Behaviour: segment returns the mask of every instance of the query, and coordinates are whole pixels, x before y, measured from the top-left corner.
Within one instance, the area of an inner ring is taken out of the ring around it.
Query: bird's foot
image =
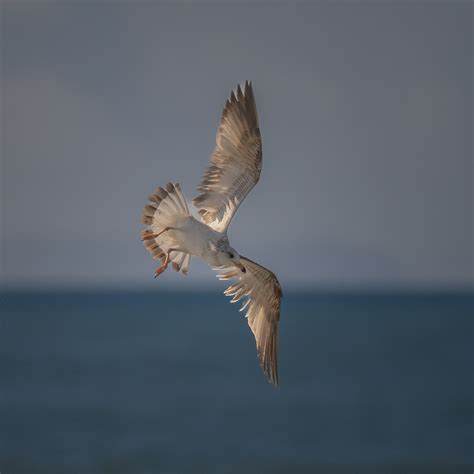
[[[142,237],[142,241],[148,240],[155,239],[165,232],[166,232],[172,229],[171,227],[165,227],[164,229],[159,232],[155,234],[147,234]]]
[[[148,234],[142,237],[142,241],[150,240],[154,239],[159,235],[155,234]]]
[[[155,272],[154,277],[156,278],[166,270],[170,262],[170,253],[174,251],[177,251],[177,249],[172,248],[167,251],[167,252],[165,260],[160,267],[157,268]]]
[[[162,265],[156,269],[154,274],[154,278],[156,278],[160,275],[166,270],[168,265],[162,264],[164,265]]]

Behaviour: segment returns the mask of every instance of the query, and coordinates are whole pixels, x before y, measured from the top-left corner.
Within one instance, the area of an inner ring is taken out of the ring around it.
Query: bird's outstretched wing
[[[244,273],[236,267],[219,269],[218,279],[225,280],[235,278],[239,280],[226,289],[224,295],[232,297],[231,303],[236,302],[245,297],[247,298],[239,311],[246,310],[246,316],[250,327],[255,337],[258,355],[261,367],[270,382],[278,386],[277,351],[280,311],[280,306],[282,295],[281,287],[275,275],[269,270],[242,256],[241,261],[247,271]]]
[[[221,232],[226,229],[240,204],[258,181],[260,175],[262,163],[262,144],[254,95],[251,83],[246,81],[243,92],[239,84],[236,94],[232,92],[230,98],[226,103],[216,137],[216,145],[207,168],[197,189],[200,194],[193,199],[193,204],[197,208],[203,222],[207,224],[215,230]]]

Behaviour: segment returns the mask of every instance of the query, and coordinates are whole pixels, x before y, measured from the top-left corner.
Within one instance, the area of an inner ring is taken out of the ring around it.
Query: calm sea
[[[104,293],[8,293],[1,295],[0,341],[0,474],[74,474],[289,473],[378,473],[473,473],[473,294],[286,294],[283,302],[280,338],[280,389],[275,389],[263,378],[256,360],[254,341],[241,313],[218,293],[168,293],[159,291],[139,293],[114,292]]]

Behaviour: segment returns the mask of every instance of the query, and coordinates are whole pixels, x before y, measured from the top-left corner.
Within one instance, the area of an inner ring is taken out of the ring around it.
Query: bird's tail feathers
[[[175,228],[179,228],[189,218],[190,214],[188,206],[179,184],[168,183],[164,188],[160,187],[153,194],[149,196],[149,203],[143,209],[141,222],[151,227],[142,231],[142,237],[145,246],[149,251],[153,258],[159,259],[163,265],[166,258],[166,254],[170,248],[174,248],[175,244],[172,232],[165,231],[158,238],[146,238],[153,234],[157,234],[163,231],[168,227]],[[176,251],[170,252],[170,259],[174,270],[186,274],[188,270],[190,261],[190,255],[184,252]]]
[[[164,188],[158,187],[156,191],[148,197],[150,202],[143,208],[142,215],[142,223],[151,226],[153,231],[158,232],[167,226],[174,227],[179,226],[182,220],[190,215],[187,203],[179,184],[168,183]]]

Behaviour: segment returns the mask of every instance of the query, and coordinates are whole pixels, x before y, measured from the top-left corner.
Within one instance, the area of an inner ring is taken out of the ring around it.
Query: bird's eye
[[[230,252],[228,254],[231,259],[235,258],[234,257],[234,254]]]

